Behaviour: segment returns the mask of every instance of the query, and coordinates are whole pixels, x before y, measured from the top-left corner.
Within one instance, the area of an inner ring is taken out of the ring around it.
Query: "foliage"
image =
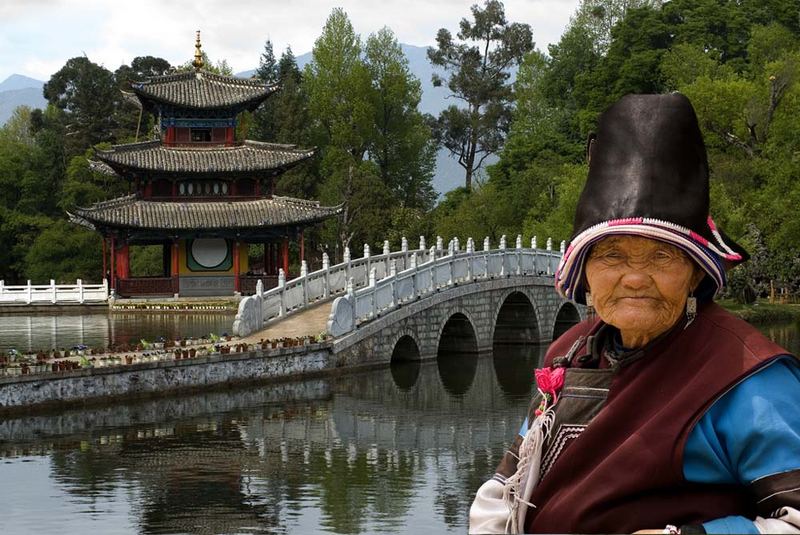
[[[465,188],[471,190],[473,175],[487,157],[499,152],[509,125],[513,93],[508,81],[511,69],[534,47],[530,25],[506,21],[503,4],[497,0],[487,0],[483,8],[475,5],[471,8],[473,21],[461,19],[456,42],[448,29],[441,28],[436,35],[436,47],[428,49],[428,58],[434,66],[445,70],[447,79],[436,73],[432,78],[435,86],[446,85],[452,96],[461,101],[464,107],[452,105],[440,113],[436,125],[437,137],[465,170]]]

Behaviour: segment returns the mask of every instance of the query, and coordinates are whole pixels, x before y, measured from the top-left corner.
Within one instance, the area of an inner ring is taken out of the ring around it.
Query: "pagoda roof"
[[[189,202],[172,202],[145,200],[134,194],[94,204],[88,208],[75,208],[69,214],[72,221],[93,229],[112,227],[176,231],[197,230],[249,229],[316,223],[340,213],[343,206],[321,206],[319,202],[279,196],[254,200],[237,201]]]
[[[152,77],[144,81],[134,82],[130,86],[145,107],[149,107],[154,103],[189,109],[212,109],[244,107],[253,110],[265,99],[280,88],[278,84],[269,84],[260,79],[254,78],[247,79],[215,74],[204,70]]]
[[[96,157],[121,175],[126,171],[155,172],[193,174],[251,172],[275,170],[285,170],[313,156],[315,149],[298,149],[293,145],[288,145],[249,141],[233,146],[168,146],[157,140],[153,141],[113,146],[110,150],[95,150]]]

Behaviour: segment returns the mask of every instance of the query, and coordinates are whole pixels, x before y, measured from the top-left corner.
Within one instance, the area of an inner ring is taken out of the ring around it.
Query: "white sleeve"
[[[478,490],[474,501],[470,509],[469,518],[469,534],[483,533],[502,534],[506,533],[510,510],[503,498],[504,485],[496,479],[489,479]]]
[[[770,518],[757,517],[754,523],[759,532],[763,534],[800,534],[800,511],[791,507],[782,507]]]

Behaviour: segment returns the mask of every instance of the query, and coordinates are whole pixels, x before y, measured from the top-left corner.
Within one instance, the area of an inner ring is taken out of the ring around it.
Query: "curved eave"
[[[167,106],[172,108],[189,110],[206,111],[210,111],[231,110],[232,116],[244,110],[253,112],[256,109],[268,98],[281,88],[277,85],[273,85],[260,94],[253,95],[252,97],[217,105],[201,105],[193,103],[169,99],[156,95],[150,93],[145,90],[134,87],[132,89],[142,106],[151,113],[159,106]]]
[[[296,159],[273,166],[257,166],[241,169],[221,169],[217,168],[195,169],[167,169],[158,166],[121,162],[116,157],[121,152],[94,149],[96,158],[116,174],[122,176],[129,176],[133,174],[142,174],[176,176],[211,176],[218,177],[222,175],[254,175],[275,176],[283,173],[312,158],[316,152],[316,147],[301,151],[293,150],[292,152],[296,155]],[[153,148],[152,143],[142,150]],[[190,149],[173,149],[177,151]],[[214,150],[212,149],[197,149],[201,150]]]

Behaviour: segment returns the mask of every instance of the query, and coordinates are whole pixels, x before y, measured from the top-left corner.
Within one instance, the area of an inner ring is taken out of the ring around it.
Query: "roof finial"
[[[201,47],[200,34],[200,30],[196,30],[196,40],[195,47],[194,60],[192,64],[197,72],[203,68],[204,64],[202,56]]]

